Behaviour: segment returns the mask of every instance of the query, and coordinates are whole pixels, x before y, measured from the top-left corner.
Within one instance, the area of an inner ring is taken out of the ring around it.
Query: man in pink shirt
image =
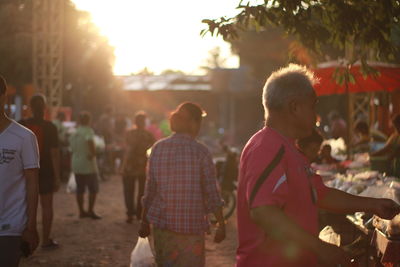
[[[317,99],[312,86],[314,80],[312,74],[306,68],[293,64],[272,74],[267,81],[263,93],[263,103],[266,115],[266,126],[252,137],[247,144],[241,156],[238,192],[238,224],[239,246],[237,250],[237,266],[271,266],[275,267],[286,266],[317,266],[318,260],[325,266],[347,266],[351,263],[347,255],[338,247],[325,243],[318,239],[318,224],[317,209],[321,208],[338,212],[348,213],[358,211],[365,211],[376,214],[383,218],[390,219],[400,212],[400,207],[391,200],[358,197],[324,186],[319,176],[314,175],[305,156],[298,151],[295,145],[295,140],[309,136],[314,128],[316,119],[315,108]]]

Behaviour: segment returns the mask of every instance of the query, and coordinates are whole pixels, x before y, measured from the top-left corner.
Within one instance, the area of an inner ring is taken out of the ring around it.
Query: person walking
[[[214,242],[220,243],[225,237],[225,223],[222,214],[223,201],[219,192],[216,177],[216,172],[211,155],[207,148],[195,140],[199,133],[204,112],[197,104],[186,102],[179,105],[170,118],[170,126],[174,134],[158,142],[154,145],[149,159],[148,174],[143,202],[143,213],[138,236],[145,237],[150,234],[150,222],[153,226],[153,232],[156,262],[158,266],[205,266],[205,233],[209,231],[209,222],[206,214],[214,213],[218,221],[218,226],[215,233]]]
[[[90,126],[91,118],[89,112],[82,112],[79,116],[78,126],[75,133],[70,138],[70,146],[72,154],[72,170],[75,176],[77,186],[76,193],[76,198],[79,211],[79,218],[89,217],[93,219],[101,219],[101,217],[94,212],[94,208],[96,199],[99,189],[98,179],[97,175],[98,171],[96,157],[96,152],[94,138],[94,131]],[[84,206],[84,195],[86,188],[88,188],[89,194],[89,204],[88,211],[85,211]]]
[[[391,200],[355,196],[323,185],[321,177],[313,172],[306,157],[296,148],[295,140],[310,136],[314,128],[316,120],[315,108],[317,100],[313,87],[314,79],[312,73],[304,67],[292,64],[271,74],[263,89],[263,101],[266,117],[266,126],[250,138],[244,149],[240,161],[237,214],[239,245],[237,251],[237,266],[272,266],[276,267],[307,266],[318,266],[317,256],[322,266],[350,266],[350,257],[341,248],[325,243],[318,239],[318,208],[344,213],[363,211],[375,214],[382,218],[390,219],[400,212],[400,206]]]
[[[142,211],[141,199],[144,193],[145,182],[146,178],[147,150],[155,143],[155,139],[149,131],[145,129],[146,123],[146,113],[140,112],[135,115],[135,128],[130,130],[126,134],[126,139],[127,147],[122,165],[124,198],[127,211],[127,223],[132,223],[133,217],[136,214],[138,220],[140,220]],[[136,210],[134,207],[134,203],[135,183],[138,182],[138,192],[136,198]]]
[[[30,106],[33,116],[25,120],[21,120],[21,124],[31,130],[36,136],[38,142],[40,159],[39,180],[39,189],[40,203],[42,210],[42,248],[51,249],[59,247],[59,244],[50,237],[51,230],[54,217],[53,198],[53,194],[58,191],[60,184],[60,155],[58,134],[56,126],[51,121],[45,120],[46,100],[45,96],[41,94],[35,94],[30,101]]]
[[[0,75],[0,266],[14,267],[18,266],[22,253],[26,256],[30,255],[36,249],[39,241],[36,220],[38,200],[38,187],[39,155],[37,141],[35,135],[29,130],[11,119],[5,114],[6,94],[7,85],[4,79]]]

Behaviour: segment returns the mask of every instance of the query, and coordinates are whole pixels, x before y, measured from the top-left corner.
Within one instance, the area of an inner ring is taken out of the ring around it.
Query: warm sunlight
[[[200,1],[174,0],[167,1],[163,0],[144,1],[124,0],[73,0],[79,9],[90,12],[94,22],[99,28],[102,34],[108,37],[111,45],[115,47],[115,53],[116,59],[114,69],[114,74],[128,74],[139,71],[145,67],[154,72],[158,73],[167,69],[182,70],[188,73],[198,73],[202,70],[198,66],[203,66],[208,56],[208,51],[218,46],[221,48],[222,57],[227,59],[226,67],[238,67],[238,58],[231,55],[229,44],[224,42],[221,38],[212,37],[208,35],[202,39],[198,33],[207,25],[200,23],[203,18],[215,18],[223,14],[229,16],[237,13],[234,7],[238,0],[204,0]]]

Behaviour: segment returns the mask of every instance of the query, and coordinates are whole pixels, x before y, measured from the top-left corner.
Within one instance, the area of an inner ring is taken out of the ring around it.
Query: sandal
[[[41,246],[42,249],[54,249],[59,248],[60,245],[58,244],[59,243],[51,239],[49,239],[49,243]]]

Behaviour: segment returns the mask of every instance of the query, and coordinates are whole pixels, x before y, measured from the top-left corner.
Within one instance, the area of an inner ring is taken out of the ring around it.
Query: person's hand
[[[145,238],[149,236],[150,234],[150,224],[147,222],[142,220],[138,233],[138,234],[141,238]]]
[[[338,267],[336,266],[345,267],[350,267],[351,265],[351,260],[348,254],[340,248],[334,245],[329,244],[322,241],[317,252],[320,262],[321,260],[322,266],[331,267]]]
[[[34,229],[30,229],[26,228],[23,232],[21,237],[23,241],[24,241],[28,242],[30,250],[30,254],[32,254],[37,247],[39,243],[39,238],[38,233],[36,228]]]
[[[214,238],[214,242],[216,243],[220,243],[221,242],[225,239],[226,235],[225,225],[224,224],[222,225],[217,226]]]
[[[374,202],[374,206],[372,212],[376,215],[383,219],[391,220],[395,216],[400,213],[400,205],[399,205],[394,201],[390,199],[376,199]]]

